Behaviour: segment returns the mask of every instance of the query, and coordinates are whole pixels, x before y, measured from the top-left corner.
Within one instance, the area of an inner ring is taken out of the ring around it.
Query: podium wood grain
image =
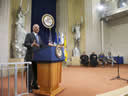
[[[38,63],[37,67],[37,71],[38,85],[40,86],[40,90],[34,90],[34,93],[39,94],[51,96],[54,96],[63,90],[65,88],[61,88],[59,85],[61,82],[62,66],[62,62],[54,62],[52,63]]]

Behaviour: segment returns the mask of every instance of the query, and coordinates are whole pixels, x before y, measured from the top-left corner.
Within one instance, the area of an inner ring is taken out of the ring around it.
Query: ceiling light
[[[102,5],[98,5],[97,9],[100,11],[102,11],[106,8]]]
[[[122,3],[123,7],[126,7],[128,5],[124,2]]]

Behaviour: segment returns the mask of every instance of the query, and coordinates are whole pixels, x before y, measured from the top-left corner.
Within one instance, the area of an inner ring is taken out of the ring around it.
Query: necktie
[[[36,37],[37,44],[39,44],[39,39],[37,34]]]

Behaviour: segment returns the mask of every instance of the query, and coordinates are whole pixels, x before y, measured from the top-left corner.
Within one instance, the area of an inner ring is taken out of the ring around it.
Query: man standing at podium
[[[27,34],[24,42],[24,46],[28,49],[27,50],[25,58],[25,61],[31,61],[32,63],[32,65],[29,65],[29,92],[32,92],[32,89],[38,89],[37,78],[37,63],[32,60],[33,58],[33,53],[38,50],[38,49],[42,47],[43,44],[38,34],[39,30],[39,25],[38,24],[34,24],[33,27],[33,32]]]

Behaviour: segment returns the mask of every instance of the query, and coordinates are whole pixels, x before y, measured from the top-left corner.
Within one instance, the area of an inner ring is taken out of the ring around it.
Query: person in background
[[[94,53],[96,52],[92,52],[92,54],[90,56],[90,64],[92,67],[96,67],[98,65],[97,58],[97,54]]]
[[[100,53],[98,57],[100,62],[101,62],[103,67],[104,67],[106,62],[106,58],[104,54],[105,53]]]
[[[112,52],[108,52],[107,61],[108,64],[112,64],[112,68],[114,65],[114,63],[117,63],[114,59],[111,53]]]
[[[82,52],[84,53],[80,56],[81,62],[81,64],[85,65],[83,66],[88,66],[89,61],[88,54],[87,56],[85,52]]]

